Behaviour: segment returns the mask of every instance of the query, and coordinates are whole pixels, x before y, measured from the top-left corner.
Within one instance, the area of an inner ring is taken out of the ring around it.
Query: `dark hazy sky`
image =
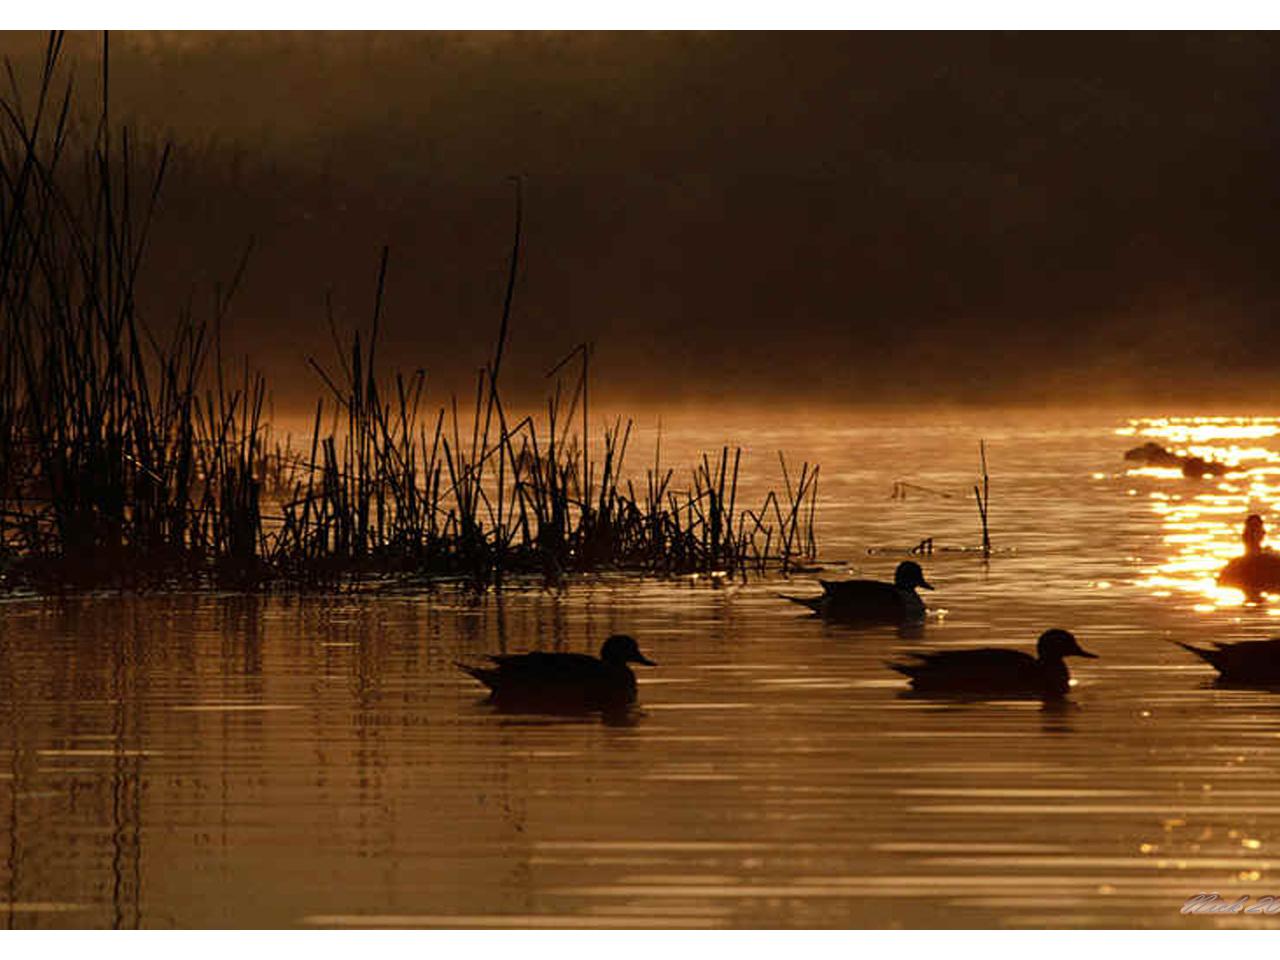
[[[1123,393],[1223,397],[1242,392],[1265,396],[1279,379],[1280,233],[1280,49],[1269,34],[711,34],[112,34],[112,104],[117,119],[136,122],[144,140],[172,139],[178,147],[147,276],[149,313],[160,319],[218,277],[228,277],[249,234],[258,241],[228,332],[232,348],[252,351],[290,397],[314,392],[301,357],[328,351],[323,304],[328,288],[349,324],[367,316],[381,244],[391,245],[385,357],[433,372],[442,388],[463,383],[487,356],[500,314],[512,213],[510,174],[526,178],[526,234],[508,370],[513,389],[541,389],[542,372],[580,339],[595,340],[601,389],[656,398],[978,399]],[[79,90],[93,95],[100,38],[79,34],[68,44]],[[19,69],[44,43],[40,35],[0,37]]]

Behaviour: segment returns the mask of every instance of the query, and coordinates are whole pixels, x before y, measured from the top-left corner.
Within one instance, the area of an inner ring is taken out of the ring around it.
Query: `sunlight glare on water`
[[[1228,561],[1242,553],[1241,533],[1245,516],[1255,512],[1269,522],[1280,503],[1280,468],[1270,465],[1280,462],[1280,419],[1257,417],[1215,417],[1173,418],[1134,419],[1115,433],[1159,443],[1175,452],[1229,465],[1233,469],[1224,476],[1185,480],[1178,468],[1133,466],[1126,472],[1135,485],[1131,495],[1145,498],[1150,509],[1160,518],[1171,554],[1149,572],[1143,583],[1161,595],[1173,592],[1198,596],[1197,610],[1242,606],[1247,599],[1241,590],[1217,583],[1217,575]],[[1259,598],[1266,607],[1279,600],[1280,596],[1264,594]]]

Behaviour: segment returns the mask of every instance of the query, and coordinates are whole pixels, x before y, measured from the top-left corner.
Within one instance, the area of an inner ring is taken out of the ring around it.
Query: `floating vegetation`
[[[105,91],[101,121],[77,151],[68,119],[72,95],[53,90],[62,37],[51,39],[33,108],[24,109],[18,90],[0,104],[0,582],[50,589],[90,586],[220,585],[241,588],[330,586],[362,576],[401,574],[459,577],[486,584],[513,573],[549,576],[607,568],[661,574],[787,569],[814,558],[818,468],[805,462],[796,476],[779,453],[784,491],[768,493],[754,510],[739,503],[740,448],[705,455],[680,479],[655,456],[639,489],[623,468],[633,423],[615,420],[592,445],[588,409],[590,346],[580,344],[550,374],[556,378],[544,417],[510,419],[499,388],[522,238],[519,183],[509,277],[493,358],[480,373],[470,413],[460,413],[457,400],[428,415],[423,371],[380,377],[375,365],[390,252],[382,251],[370,326],[341,348],[335,369],[311,360],[327,394],[318,401],[306,449],[275,441],[263,413],[268,384],[244,362],[233,376],[221,353],[219,331],[248,255],[203,320],[187,311],[164,337],[142,321],[136,306],[137,283],[168,158],[162,149],[143,172],[127,128],[112,132]],[[562,379],[576,357],[582,364],[570,391]],[[106,91],[108,52],[104,41],[103,86]]]

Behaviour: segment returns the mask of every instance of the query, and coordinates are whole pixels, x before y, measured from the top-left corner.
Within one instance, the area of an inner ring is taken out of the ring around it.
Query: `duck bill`
[[[931,591],[935,589],[931,584],[926,581],[922,579],[918,585],[922,588]]]
[[[637,654],[632,660],[634,662],[650,666],[657,666],[657,663],[641,654]]]
[[[1077,646],[1076,650],[1074,651],[1075,655],[1085,658],[1094,659],[1098,659],[1099,655],[1086,651]]]

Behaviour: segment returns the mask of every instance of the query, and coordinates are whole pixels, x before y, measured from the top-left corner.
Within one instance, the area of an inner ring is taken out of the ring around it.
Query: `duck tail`
[[[919,667],[888,661],[884,661],[885,665],[891,669],[899,673],[912,679],[916,678]]]
[[[1199,648],[1180,641],[1169,641],[1188,651],[1212,665],[1218,667],[1216,660],[1218,651]]]
[[[458,669],[474,678],[490,689],[494,689],[494,685],[497,671],[492,669],[478,668],[455,660],[454,664]]]
[[[811,597],[807,598],[788,595],[780,593],[776,595],[782,599],[807,607],[807,608],[816,612],[820,610],[823,597]]]

